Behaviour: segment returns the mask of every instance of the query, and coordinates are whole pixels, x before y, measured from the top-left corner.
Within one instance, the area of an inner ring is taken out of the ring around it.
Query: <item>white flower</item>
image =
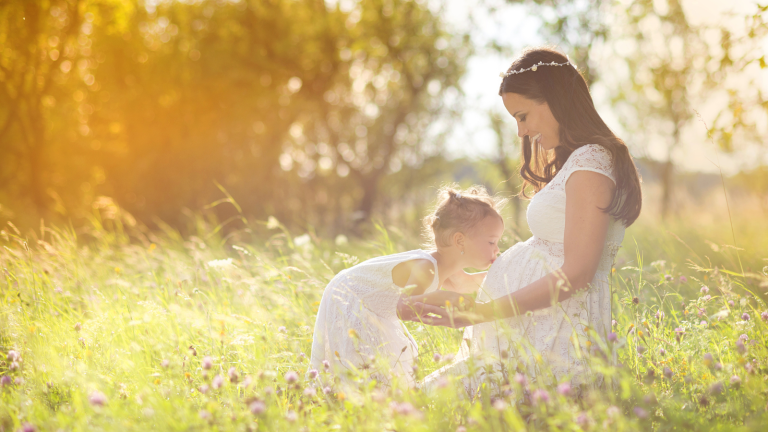
[[[208,262],[207,265],[212,268],[219,269],[223,269],[229,267],[233,265],[233,261],[231,258],[227,258],[229,259],[213,260]]]
[[[304,234],[300,236],[299,236],[294,239],[294,245],[298,247],[302,247],[307,245],[311,245],[311,239],[309,235],[308,234]]]
[[[273,229],[278,228],[280,224],[278,220],[273,216],[270,216],[267,221],[266,225],[267,229]]]

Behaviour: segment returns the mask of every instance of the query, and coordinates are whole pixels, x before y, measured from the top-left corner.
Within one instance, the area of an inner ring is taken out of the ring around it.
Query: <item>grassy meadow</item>
[[[244,227],[225,235],[216,221],[199,216],[193,217],[193,235],[183,237],[170,228],[155,233],[139,227],[118,210],[110,215],[96,214],[87,230],[43,226],[24,234],[8,224],[2,230],[0,302],[0,431],[33,430],[248,430],[375,431],[598,430],[763,430],[768,422],[768,327],[764,294],[768,285],[768,239],[763,220],[740,213],[732,232],[727,219],[701,222],[682,217],[664,225],[645,218],[629,229],[612,275],[614,340],[587,353],[594,369],[605,376],[605,386],[575,397],[556,382],[500,382],[506,396],[492,399],[488,391],[467,399],[450,381],[434,394],[382,388],[364,380],[365,371],[359,371],[361,385],[354,391],[343,390],[323,370],[312,381],[307,374],[315,311],[326,283],[339,270],[371,257],[419,247],[418,240],[409,229],[379,226],[367,239],[322,239],[311,233],[291,233],[276,220],[245,223]],[[462,331],[408,324],[421,349],[417,373],[420,378],[441,366],[459,345]],[[509,228],[505,241],[509,247],[515,237],[528,237]],[[742,241],[734,248],[733,235]]]

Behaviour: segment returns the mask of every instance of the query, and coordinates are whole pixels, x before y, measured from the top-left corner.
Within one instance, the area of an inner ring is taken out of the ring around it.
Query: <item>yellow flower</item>
[[[649,325],[647,321],[643,321],[643,325],[646,327],[649,327]]]
[[[120,274],[121,272],[121,268],[119,267],[115,267],[114,269],[115,273]]]
[[[337,399],[341,401],[345,400],[346,397],[344,393],[343,392],[339,392],[337,395]]]
[[[157,379],[155,379],[154,383],[155,385],[159,385],[161,381],[160,380],[158,377]]]
[[[157,247],[155,243],[151,243],[148,249],[150,253],[154,251]]]
[[[349,328],[348,333],[350,337],[355,339],[359,338],[358,334],[357,333],[354,329],[350,329]],[[337,355],[338,357],[338,354]]]
[[[642,338],[643,337],[644,337],[643,331],[641,330],[638,331],[638,336]]]
[[[587,342],[586,340],[586,347],[589,348],[592,346],[592,342],[588,340]]]

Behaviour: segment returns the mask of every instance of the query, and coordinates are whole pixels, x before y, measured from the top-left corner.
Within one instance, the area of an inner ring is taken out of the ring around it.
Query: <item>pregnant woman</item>
[[[520,172],[524,180],[523,197],[527,186],[534,194],[527,210],[527,218],[533,237],[510,248],[497,259],[487,273],[473,318],[421,317],[427,323],[457,327],[476,324],[464,331],[464,343],[454,362],[425,378],[424,389],[430,389],[441,376],[451,375],[460,377],[469,396],[476,394],[484,382],[492,391],[511,379],[508,374],[516,369],[537,380],[549,383],[568,381],[577,386],[590,381],[589,347],[598,347],[610,331],[611,307],[609,273],[626,228],[635,221],[641,210],[641,188],[637,170],[624,142],[609,129],[596,111],[585,80],[568,58],[550,48],[528,49],[503,75],[499,93],[507,110],[516,120],[522,143],[523,162]],[[470,284],[478,277],[466,275],[452,283]]]

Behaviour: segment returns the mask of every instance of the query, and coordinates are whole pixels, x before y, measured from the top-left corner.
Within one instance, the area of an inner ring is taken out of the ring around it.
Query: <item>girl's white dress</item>
[[[396,308],[402,289],[393,282],[392,271],[396,265],[406,261],[424,259],[431,261],[435,267],[434,279],[424,293],[434,291],[438,286],[437,262],[428,251],[416,250],[371,259],[340,272],[330,281],[323,294],[319,307],[314,331],[310,367],[322,372],[324,359],[329,362],[337,376],[344,377],[344,370],[351,368],[369,368],[373,377],[384,384],[388,384],[392,375],[399,375],[404,383],[414,385],[412,366],[418,351],[416,343],[397,315]],[[371,361],[373,356],[386,360],[378,364]],[[388,370],[381,367],[381,363],[388,364]]]
[[[529,377],[550,382],[568,380],[577,385],[589,380],[589,347],[597,348],[600,338],[604,342],[611,325],[611,298],[609,275],[614,258],[624,237],[624,225],[612,217],[598,269],[589,287],[557,305],[522,316],[476,325],[465,330],[463,343],[454,362],[426,377],[422,387],[431,390],[441,376],[459,376],[470,398],[484,382],[492,392],[499,390],[498,384],[511,381],[517,369]],[[503,253],[491,266],[477,302],[485,302],[514,292],[558,269],[563,265],[566,198],[565,186],[571,174],[580,170],[598,172],[615,181],[611,156],[605,148],[593,144],[582,146],[573,152],[557,175],[531,199],[527,211],[527,221],[534,236],[524,242],[518,243]]]

